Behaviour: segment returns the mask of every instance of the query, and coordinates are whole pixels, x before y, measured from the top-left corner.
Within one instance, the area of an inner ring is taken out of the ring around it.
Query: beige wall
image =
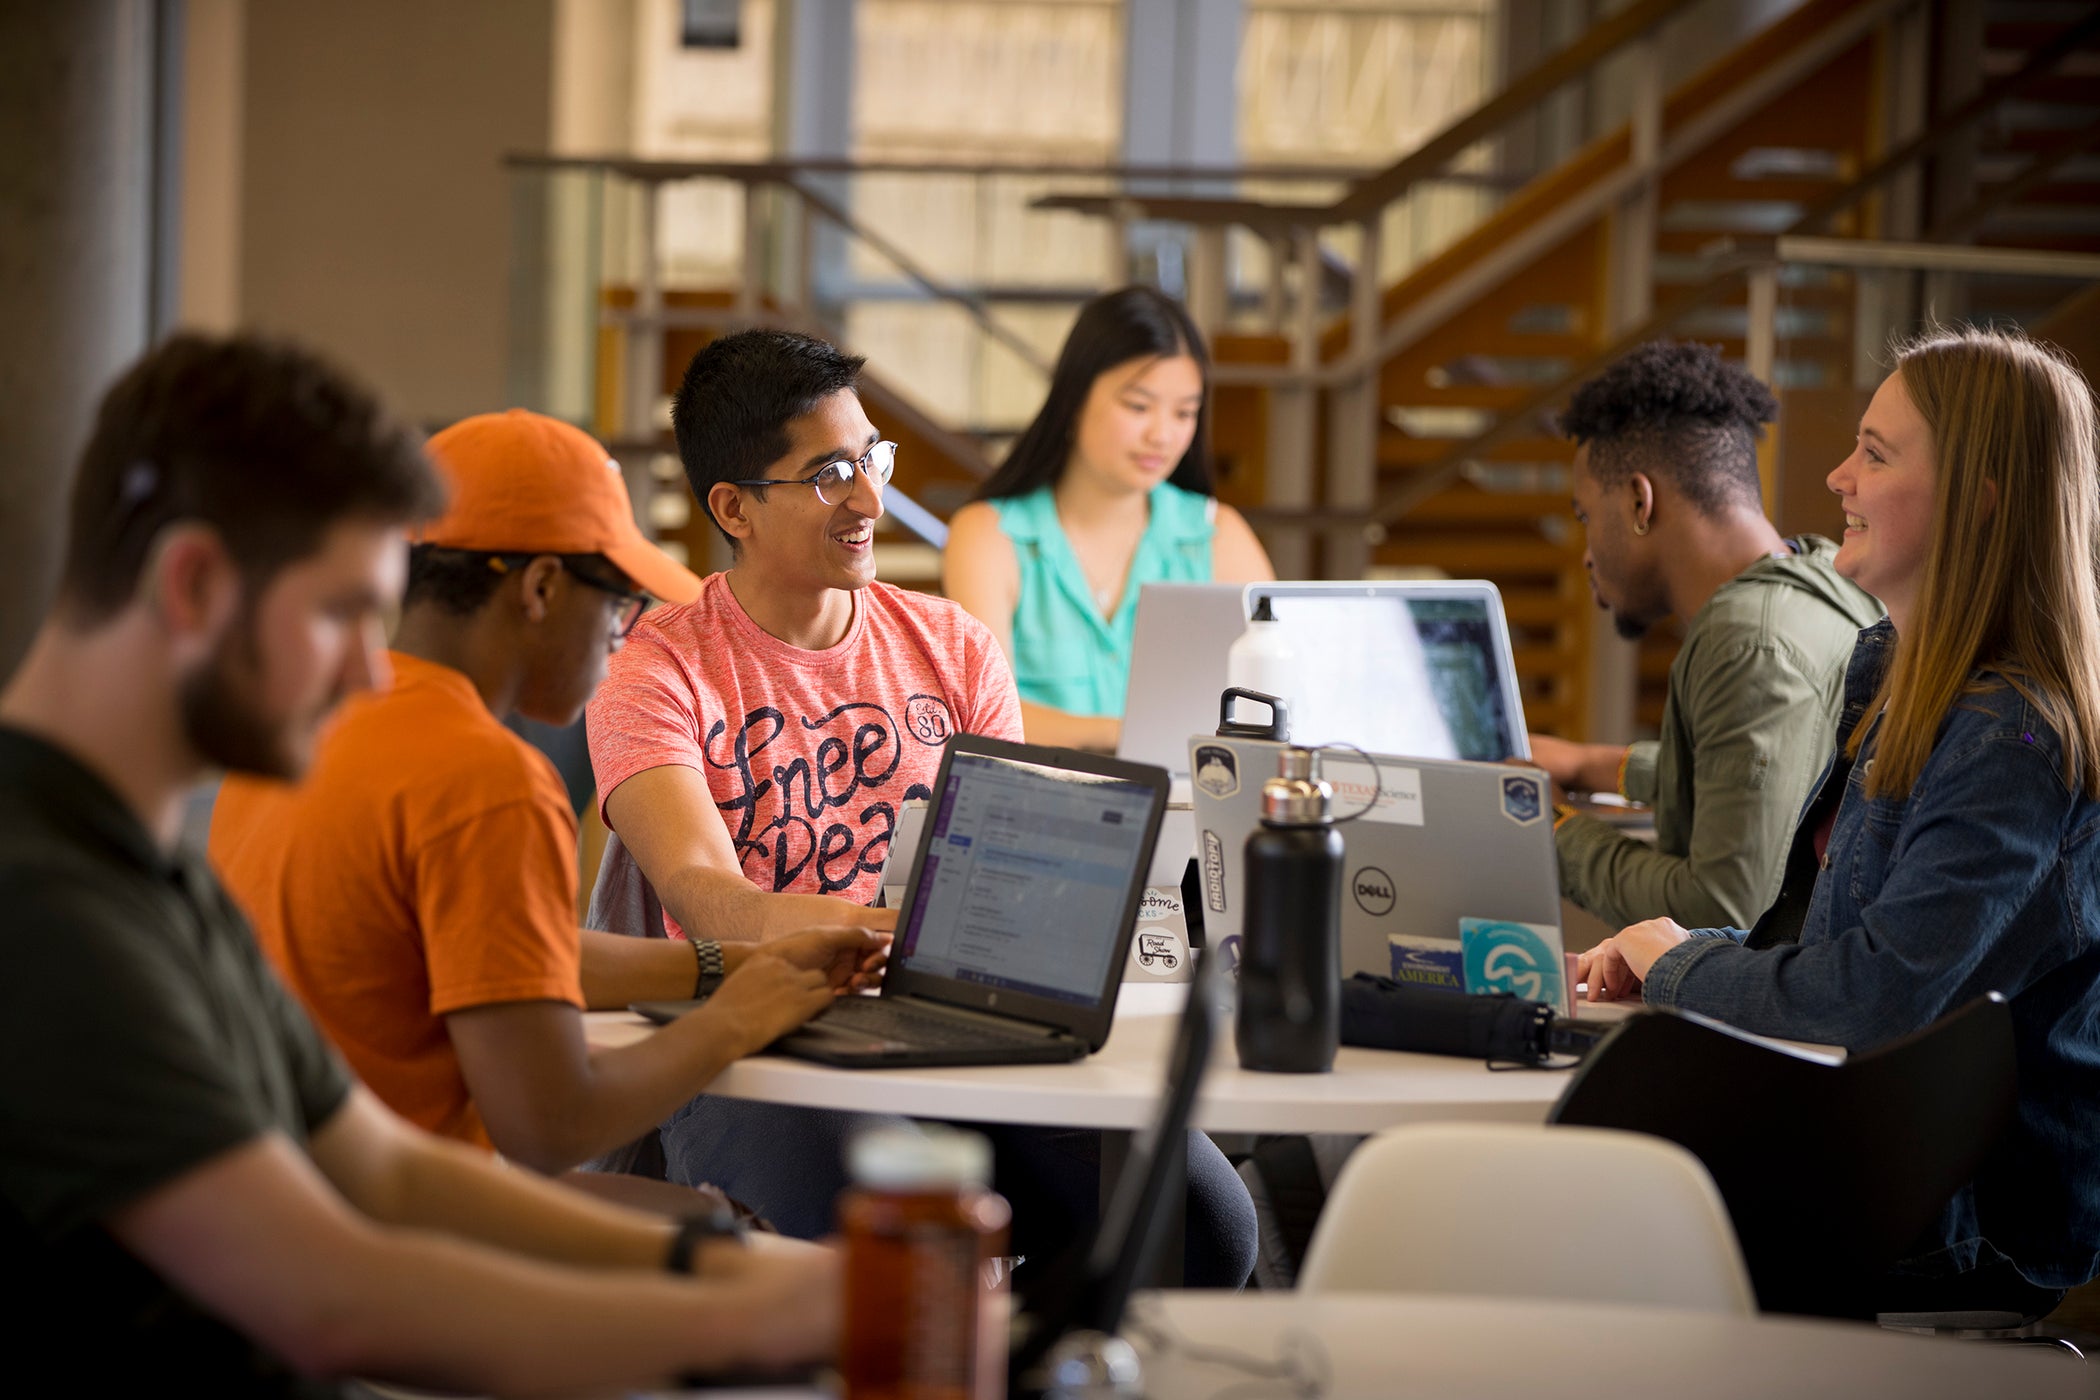
[[[242,6],[238,164],[238,318],[248,327],[290,334],[322,348],[376,384],[400,412],[433,423],[500,406],[504,400],[510,193],[500,159],[505,152],[546,150],[552,129],[554,0],[362,0],[354,5],[269,2]]]
[[[187,328],[223,333],[237,327],[240,313],[241,181],[245,0],[188,0],[184,10],[181,140],[179,179],[180,219],[177,318]]]

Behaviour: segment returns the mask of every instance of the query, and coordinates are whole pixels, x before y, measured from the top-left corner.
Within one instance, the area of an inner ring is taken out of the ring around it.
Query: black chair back
[[[1920,1238],[1959,1188],[1973,1178],[2012,1115],[2017,1084],[2010,1007],[1995,993],[1972,1002],[1909,1037],[1835,1064],[1761,1043],[1714,1021],[1664,1008],[1631,1017],[1594,1049],[1557,1102],[1548,1122],[1639,1131],[1677,1142],[1703,1161],[1728,1207],[1763,1311],[1858,1317],[1872,1315],[1872,1282],[1897,1260],[1921,1248]]]

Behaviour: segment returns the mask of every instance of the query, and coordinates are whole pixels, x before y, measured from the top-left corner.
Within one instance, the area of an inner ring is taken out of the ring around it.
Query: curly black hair
[[[1767,387],[1745,371],[1724,361],[1715,346],[1658,340],[1641,346],[1578,389],[1558,421],[1562,434],[1590,447],[1589,470],[1602,488],[1616,487],[1636,471],[1669,481],[1695,508],[1710,516],[1741,506],[1759,507],[1762,501],[1755,448],[1764,424],[1777,418],[1777,402]]]

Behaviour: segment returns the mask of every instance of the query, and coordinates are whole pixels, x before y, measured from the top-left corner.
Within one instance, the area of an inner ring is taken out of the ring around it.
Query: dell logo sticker
[[[1349,884],[1354,901],[1366,914],[1376,917],[1390,913],[1396,902],[1396,895],[1392,878],[1383,870],[1374,866],[1364,866],[1351,877]]]

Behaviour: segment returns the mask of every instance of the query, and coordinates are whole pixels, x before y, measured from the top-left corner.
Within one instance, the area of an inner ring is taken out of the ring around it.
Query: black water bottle
[[[1245,849],[1245,897],[1235,1039],[1241,1066],[1252,1071],[1316,1073],[1331,1071],[1339,1042],[1340,1002],[1339,918],[1344,858],[1344,844],[1331,819],[1332,788],[1319,778],[1317,755],[1310,750],[1290,746],[1279,752],[1279,776],[1263,784],[1261,828],[1249,837]]]

